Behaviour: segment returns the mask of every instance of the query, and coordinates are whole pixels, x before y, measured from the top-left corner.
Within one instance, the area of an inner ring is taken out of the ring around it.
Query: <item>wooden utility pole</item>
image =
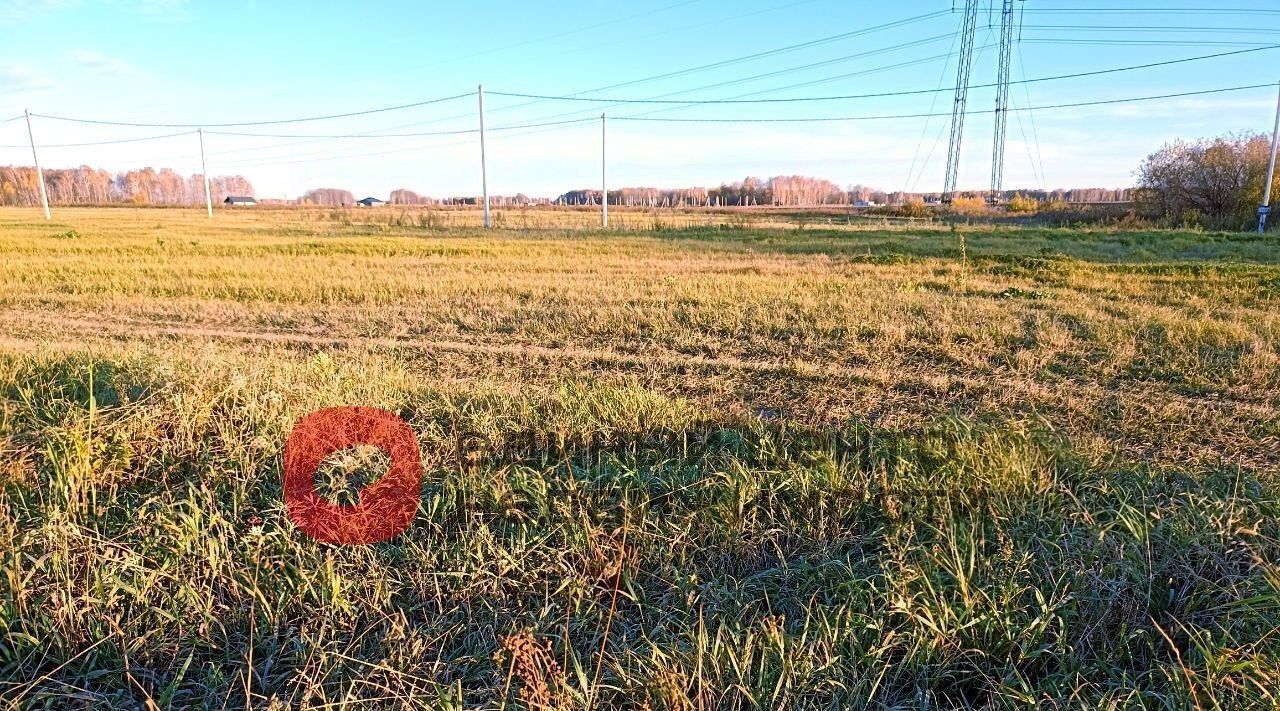
[[[606,147],[607,121],[606,113],[601,113],[601,184],[602,192],[601,213],[602,227],[608,228],[608,199],[607,176]]]
[[[484,101],[484,92],[482,83],[478,88],[479,128],[481,162],[482,184],[483,216],[483,227],[487,229],[491,227],[490,206],[490,201],[487,186],[487,172],[485,146]]]
[[[47,192],[42,170],[39,160],[33,133],[31,122],[31,115],[29,109],[24,112],[26,120],[33,157],[34,166],[37,174],[38,187],[42,205],[46,220],[51,220],[51,215]]]
[[[1273,129],[1272,147],[1263,202],[1258,211],[1258,225],[1257,230],[1260,234],[1265,232],[1267,219],[1270,209],[1270,202],[1277,156],[1277,143],[1280,138],[1280,96],[1278,96],[1275,123]]]
[[[211,195],[210,180],[207,169],[203,139],[203,129],[199,128],[197,132],[199,137],[199,141],[201,157],[201,162],[204,188],[206,199],[207,215],[211,220],[213,216]]]

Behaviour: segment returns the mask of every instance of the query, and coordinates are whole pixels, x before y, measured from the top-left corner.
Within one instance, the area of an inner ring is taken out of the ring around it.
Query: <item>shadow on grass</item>
[[[1176,263],[1159,268],[1192,275],[1198,270],[1231,269],[1231,264],[1175,264],[1179,262],[1236,262],[1257,265],[1280,265],[1280,237],[1269,234],[1160,230],[1056,229],[1040,228],[996,229],[986,226],[956,226],[954,230],[905,228],[886,230],[775,229],[699,227],[656,231],[661,240],[712,242],[718,246],[788,254],[832,254],[855,259],[861,257],[874,263],[959,256],[958,234],[964,235],[969,256],[1011,260],[1023,257],[1061,258],[1106,264],[1133,263],[1146,265],[1168,262]]]
[[[1032,423],[945,416],[910,432],[859,422],[821,428],[774,420],[710,417],[686,427],[611,420],[581,403],[533,403],[524,424],[495,430],[492,399],[411,402],[399,411],[434,452],[416,521],[399,539],[371,546],[332,547],[306,539],[281,510],[278,449],[267,413],[241,394],[220,395],[218,421],[140,428],[137,394],[152,390],[159,373],[122,367],[109,378],[115,393],[94,389],[101,408],[92,434],[82,428],[88,386],[41,390],[7,401],[6,436],[42,426],[84,433],[85,468],[42,460],[37,485],[10,484],[3,493],[4,566],[21,576],[0,595],[7,648],[0,669],[26,703],[136,705],[144,692],[183,705],[214,705],[252,693],[301,705],[393,694],[451,699],[457,705],[496,707],[508,700],[510,670],[496,655],[509,636],[528,631],[562,663],[540,680],[558,699],[621,706],[644,698],[683,708],[699,699],[711,706],[819,707],[1004,704],[1023,698],[1083,699],[1196,698],[1187,673],[1219,697],[1245,705],[1262,697],[1280,616],[1270,562],[1280,559],[1277,490],[1252,475],[1232,470],[1166,471],[1082,459],[1056,434]],[[75,376],[78,360],[28,374],[34,381]],[[130,466],[124,484],[108,470]],[[150,456],[118,456],[149,447]]]

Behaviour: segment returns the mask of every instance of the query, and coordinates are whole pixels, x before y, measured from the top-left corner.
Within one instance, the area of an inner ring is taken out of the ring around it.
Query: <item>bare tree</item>
[[[354,205],[355,199],[350,191],[332,188],[319,188],[307,191],[303,196],[301,202],[305,204],[329,206]]]
[[[1251,224],[1254,209],[1261,202],[1270,148],[1269,138],[1258,134],[1238,134],[1190,142],[1180,140],[1166,145],[1148,157],[1139,169],[1136,199],[1151,211],[1169,219],[1200,223],[1210,227],[1246,228]]]

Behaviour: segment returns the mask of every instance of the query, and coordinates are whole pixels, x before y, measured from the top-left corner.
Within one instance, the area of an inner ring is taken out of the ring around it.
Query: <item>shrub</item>
[[[1013,213],[1035,213],[1040,210],[1042,203],[1034,198],[1020,194],[1013,197],[1007,204],[1007,211]]]
[[[1176,222],[1195,222],[1205,227],[1237,229],[1252,224],[1255,210],[1261,201],[1270,151],[1270,139],[1260,134],[1238,134],[1191,142],[1176,141],[1151,154],[1139,168],[1136,200],[1151,213]]]
[[[900,204],[880,206],[869,209],[864,213],[868,215],[924,219],[933,216],[933,209],[918,197],[913,197]]]
[[[988,210],[987,204],[983,198],[979,197],[955,197],[952,202],[950,208],[953,213],[964,215],[976,215],[985,214]]]
[[[921,218],[926,218],[932,216],[932,209],[921,199],[917,198],[913,198],[900,206],[900,213],[902,217]]]

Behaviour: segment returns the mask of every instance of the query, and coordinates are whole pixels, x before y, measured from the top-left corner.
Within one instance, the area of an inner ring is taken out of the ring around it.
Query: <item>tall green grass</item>
[[[0,547],[6,578],[0,593],[0,694],[21,706],[198,706],[452,708],[518,706],[540,697],[562,707],[919,707],[1060,705],[1098,707],[1274,706],[1280,658],[1276,517],[1280,503],[1274,483],[1240,470],[1185,471],[1126,465],[1081,454],[1037,420],[980,421],[944,413],[923,427],[899,432],[862,421],[816,429],[768,419],[711,416],[640,386],[613,387],[578,378],[544,390],[513,393],[475,383],[449,387],[423,380],[394,360],[280,353],[231,359],[216,353],[160,360],[145,353],[5,357],[0,362],[6,468],[0,504]],[[280,445],[295,419],[311,409],[349,401],[396,410],[420,435],[428,470],[418,518],[401,539],[368,547],[334,548],[296,532],[281,509]],[[549,652],[518,664],[502,643],[527,633]]]

